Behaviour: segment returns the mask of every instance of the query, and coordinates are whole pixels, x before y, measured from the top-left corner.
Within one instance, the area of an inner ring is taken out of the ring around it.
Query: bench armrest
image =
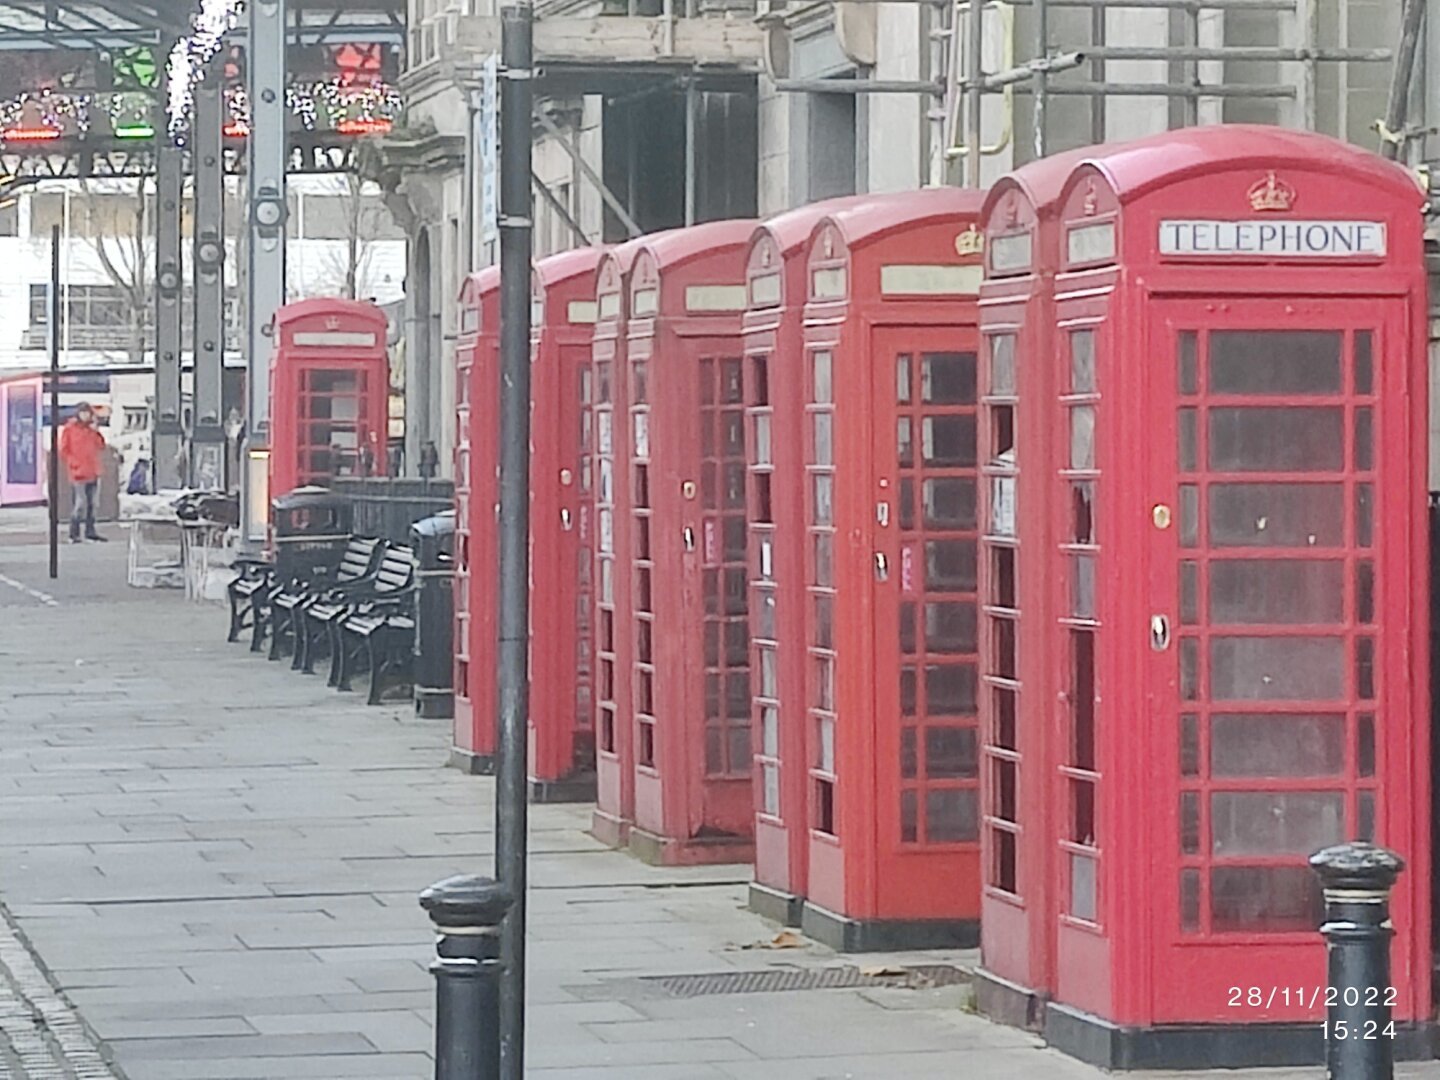
[[[370,614],[391,613],[397,611],[409,611],[413,604],[413,590],[407,589],[399,592],[387,593],[366,599],[356,605],[355,614]]]

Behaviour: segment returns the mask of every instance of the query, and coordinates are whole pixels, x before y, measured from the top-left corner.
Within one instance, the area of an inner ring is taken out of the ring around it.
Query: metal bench
[[[333,568],[325,567],[297,577],[276,591],[268,607],[267,619],[271,643],[269,659],[281,659],[287,644],[292,645],[294,656],[292,668],[299,669],[303,662],[303,610],[329,590],[355,586],[370,580],[377,572],[384,546],[381,540],[363,537],[352,537],[347,543],[339,561]]]
[[[297,622],[297,631],[300,635],[299,648],[304,650],[301,669],[313,673],[318,649],[328,645],[331,664],[327,685],[337,686],[339,678],[338,628],[340,621],[359,610],[362,605],[391,600],[407,599],[414,587],[415,567],[413,549],[405,545],[386,545],[375,574],[363,581],[327,590],[305,607]]]
[[[413,654],[416,622],[413,613],[413,590],[405,599],[396,598],[365,603],[339,622],[336,637],[338,663],[337,688],[343,691],[350,690],[350,679],[363,658],[364,668],[369,674],[368,705],[380,704],[386,689],[393,685],[413,686]]]
[[[238,641],[242,631],[263,623],[263,613],[274,585],[274,564],[251,559],[237,561],[236,567],[239,572],[227,588],[230,608],[230,621],[227,642]],[[252,651],[258,651],[259,644],[252,639]]]

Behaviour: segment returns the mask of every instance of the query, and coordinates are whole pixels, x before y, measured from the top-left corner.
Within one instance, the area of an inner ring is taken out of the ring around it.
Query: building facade
[[[537,111],[533,149],[536,255],[718,218],[764,216],[826,197],[973,181],[965,92],[973,23],[968,3],[769,0],[542,0],[536,5]],[[988,75],[1025,66],[1043,55],[1085,54],[1082,64],[1049,74],[1041,96],[1035,77],[982,96],[978,169],[982,185],[1043,153],[1200,123],[1257,122],[1312,129],[1377,148],[1401,31],[1398,0],[1298,0],[1293,10],[1243,7],[1194,11],[1058,5],[1046,12],[1048,50],[1038,46],[1036,1],[985,4],[979,38],[982,71]],[[409,118],[384,142],[382,182],[411,240],[406,294],[407,461],[431,440],[448,470],[454,439],[453,353],[463,275],[496,260],[495,237],[484,208],[493,204],[494,137],[488,129],[485,64],[499,49],[497,0],[409,0],[409,42],[402,81]],[[1416,63],[1408,123],[1424,128],[1440,70],[1440,33],[1429,20]],[[1429,157],[1423,135],[1405,149],[1412,164]]]
[[[154,184],[142,203],[136,181],[54,179],[0,197],[0,373],[41,371],[49,366],[51,230],[60,227],[61,320],[59,358],[66,377],[61,384],[62,416],[80,399],[98,407],[110,441],[127,461],[148,455],[154,380]],[[407,243],[377,190],[347,175],[303,175],[289,179],[288,298],[350,294],[393,309],[404,295]],[[233,181],[227,207],[225,390],[227,400],[238,400],[245,364],[243,258],[238,258],[235,237],[245,217]],[[182,408],[188,410],[191,375],[192,309],[187,297],[182,309]],[[188,214],[181,251],[187,267],[191,254]]]

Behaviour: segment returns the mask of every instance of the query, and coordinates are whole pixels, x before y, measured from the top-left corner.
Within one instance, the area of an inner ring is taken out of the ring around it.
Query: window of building
[[[809,202],[857,192],[856,94],[846,93],[820,93],[808,95],[806,105],[808,116],[807,134],[808,166],[807,188]]]
[[[52,229],[57,226],[63,229],[65,225],[64,194],[57,192],[37,192],[29,196],[30,210],[30,236],[35,237],[48,236]]]

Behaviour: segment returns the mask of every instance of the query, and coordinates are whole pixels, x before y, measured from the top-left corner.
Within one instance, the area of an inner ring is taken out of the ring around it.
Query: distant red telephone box
[[[585,248],[540,261],[532,275],[532,458],[530,713],[529,765],[532,797],[542,801],[589,799],[593,793],[593,728],[590,671],[589,423],[589,350],[595,320],[594,275],[600,252]],[[457,412],[456,491],[459,546],[456,622],[457,716],[453,757],[472,772],[492,772],[496,753],[498,585],[499,349],[499,269],[491,267],[469,276],[461,292],[461,334],[457,344]]]
[[[452,763],[472,773],[492,773],[495,759],[497,691],[494,679],[497,629],[498,549],[495,514],[498,492],[495,465],[498,448],[498,392],[499,268],[490,267],[467,276],[460,293],[460,333],[455,346],[457,418],[455,465],[456,534],[454,717]]]
[[[1048,359],[1054,334],[1054,275],[1061,238],[1056,203],[1072,169],[1091,151],[1087,148],[1042,158],[1000,179],[989,192],[984,209],[986,277],[980,289],[980,330],[989,350],[989,373],[982,372],[980,424],[981,486],[987,490],[992,524],[981,538],[979,576],[985,603],[980,655],[994,655],[986,637],[1014,636],[1016,655],[1014,671],[986,663],[981,672],[981,712],[999,725],[987,749],[991,802],[985,816],[989,853],[980,913],[987,971],[1022,986],[1048,986],[1044,972],[1053,922],[1049,914],[1054,885],[1047,864],[1036,856],[1020,860],[1020,820],[1037,833],[1055,812],[1054,784],[1046,782],[1045,762],[1053,741],[1044,723],[1017,723],[1026,710],[1042,710],[1054,660],[1044,651],[1051,636],[1042,613],[1048,609],[1049,517],[1040,513],[1026,518],[1025,544],[1017,538],[1015,506],[1043,506],[1053,495],[1054,480],[1040,464],[1051,459],[1052,428],[1031,412],[1052,393],[1055,380]]]
[[[979,789],[976,717],[976,293],[980,279],[979,193],[946,188],[877,197],[831,213],[815,227],[808,243],[800,412],[781,428],[799,441],[803,483],[803,593],[781,583],[781,596],[803,597],[803,629],[788,646],[803,651],[799,659],[777,659],[779,671],[804,670],[804,683],[780,687],[779,723],[805,728],[807,880],[801,922],[808,935],[847,951],[974,943],[979,900]],[[768,691],[770,676],[761,660],[760,686]]]
[[[754,876],[749,899],[751,909],[786,924],[798,926],[808,867],[806,815],[808,792],[804,724],[781,722],[782,686],[804,688],[803,651],[781,644],[796,641],[803,630],[803,501],[805,490],[800,441],[795,437],[803,394],[801,316],[807,295],[807,243],[814,225],[828,213],[869,197],[856,196],[818,202],[781,214],[755,229],[746,255],[747,304],[743,322],[744,373],[747,421],[746,455],[749,478],[749,625],[753,698],[755,839]]]
[[[633,655],[629,577],[630,525],[626,443],[629,428],[626,400],[627,281],[641,246],[651,238],[636,238],[603,254],[596,271],[596,321],[592,338],[590,402],[582,407],[582,430],[588,426],[594,447],[591,463],[594,512],[593,639],[596,746],[596,807],[592,820],[592,833],[603,842],[616,847],[627,845],[634,820],[635,745],[630,694]]]
[[[372,303],[319,297],[286,305],[275,314],[275,348],[271,360],[270,498],[307,485],[325,486],[336,477],[384,474],[387,460],[389,384],[386,315]]]
[[[601,250],[586,247],[539,261],[532,277],[532,451],[530,715],[529,766],[531,797],[538,801],[590,801],[594,796],[595,751],[592,685],[592,576],[593,570],[591,465],[593,454],[591,347],[597,312],[594,287]]]
[[[616,514],[627,518],[629,550],[618,549],[616,587],[631,589],[629,625],[616,625],[633,651],[628,718],[634,734],[634,823],[629,839],[631,850],[651,861],[669,863],[749,861],[752,850],[750,695],[747,619],[744,412],[739,320],[745,305],[744,254],[754,223],[725,220],[654,236],[641,246],[629,275],[625,394],[629,434],[616,468],[624,466],[629,484],[618,492]]]
[[[978,998],[985,1011],[1040,1018],[1048,1043],[1108,1067],[1160,1068],[1202,1060],[1214,1066],[1319,1062],[1327,951],[1318,932],[1323,907],[1308,855],[1336,842],[1374,840],[1401,853],[1408,865],[1392,897],[1392,977],[1401,1038],[1430,1015],[1428,612],[1426,535],[1426,322],[1420,191],[1402,169],[1326,137],[1232,124],[1095,149],[1072,167],[1054,204],[1054,241],[1045,241],[1045,211],[1021,184],[998,188],[987,210],[992,279],[1014,274],[1016,294],[988,299],[1011,312],[1011,325],[987,315],[982,379],[985,908]],[[1035,258],[1053,258],[1053,329],[1026,342],[1023,322],[1045,310],[1021,300]],[[1039,209],[1039,238],[1021,262],[1027,225]],[[1021,641],[1040,649],[1043,663],[1026,665]],[[1013,433],[1047,429],[1049,448]],[[1035,787],[1052,792],[1047,814]]]

